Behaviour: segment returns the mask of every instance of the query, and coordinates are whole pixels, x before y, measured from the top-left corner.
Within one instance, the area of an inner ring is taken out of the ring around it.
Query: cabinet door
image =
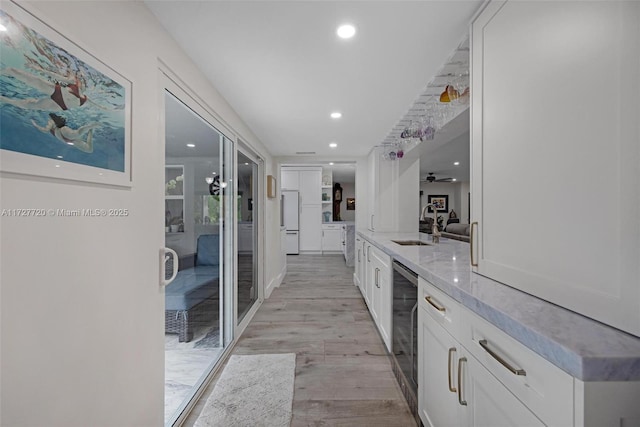
[[[300,251],[321,251],[322,234],[321,221],[321,209],[319,205],[314,205],[308,206],[302,205],[300,211],[300,228],[299,233]]]
[[[322,251],[342,251],[342,235],[341,230],[337,229],[323,229],[322,234]]]
[[[316,170],[304,170],[300,171],[300,192],[302,205],[320,205],[322,201],[321,198],[321,193],[322,173],[320,169]]]
[[[381,335],[389,351],[392,351],[392,299],[391,276],[391,271],[389,266],[381,266],[378,276],[379,287],[378,288],[378,293],[379,297],[377,303],[378,327]]]
[[[293,171],[291,170],[287,170],[283,168],[281,172],[281,189],[286,190],[300,190],[299,179],[299,173],[297,170]]]
[[[473,234],[473,249],[478,273],[631,333],[640,336],[640,222],[638,218],[640,203],[640,127],[637,122],[640,115],[640,2],[491,2],[473,23],[472,68],[472,218],[479,223]],[[594,89],[603,91],[603,98],[594,98]]]
[[[462,414],[459,409],[460,405],[457,398],[457,378],[456,365],[463,348],[444,328],[435,322],[423,307],[418,307],[418,314],[418,374],[418,399],[419,415],[424,425],[428,427],[455,426],[462,426],[460,418]]]
[[[360,238],[356,238],[355,241],[355,254],[354,252],[355,259],[354,280],[354,284],[360,288],[361,282],[361,275],[362,253],[362,247]]]
[[[466,402],[466,406],[460,406],[462,414],[462,420],[460,425],[479,427],[520,426],[532,427],[545,425],[519,400],[512,394],[483,366],[470,354],[465,354],[464,357],[459,358],[457,362],[462,378],[462,388],[459,399]]]
[[[371,252],[372,248],[371,244],[367,243],[365,245],[365,261],[364,265],[365,279],[365,300],[370,310],[371,310],[371,299],[373,291],[374,283],[374,268],[372,263]]]

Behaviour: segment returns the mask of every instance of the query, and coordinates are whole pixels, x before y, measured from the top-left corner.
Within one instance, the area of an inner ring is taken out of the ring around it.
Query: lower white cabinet
[[[363,251],[361,257],[363,268],[361,271],[361,288],[367,305],[373,319],[388,350],[391,351],[392,311],[392,293],[391,280],[392,274],[391,261],[391,257],[375,247],[365,240],[363,240]]]
[[[335,224],[322,224],[322,252],[343,252],[342,226]]]
[[[355,259],[354,280],[354,285],[358,287],[362,291],[361,287],[362,283],[362,276],[361,271],[363,263],[362,244],[362,240],[360,237],[356,237],[355,242],[355,251],[354,255]]]
[[[322,234],[321,211],[321,206],[319,205],[300,206],[299,228],[299,251],[320,252],[322,249]]]
[[[499,427],[504,426],[613,426],[640,425],[640,408],[638,404],[640,393],[640,382],[582,382],[563,371],[472,312],[420,277],[419,281],[418,340],[418,405],[420,418],[426,427],[467,426]]]
[[[418,344],[419,348],[419,414],[425,426],[522,426],[573,425],[573,378],[517,342],[476,315],[420,277],[419,284]]]

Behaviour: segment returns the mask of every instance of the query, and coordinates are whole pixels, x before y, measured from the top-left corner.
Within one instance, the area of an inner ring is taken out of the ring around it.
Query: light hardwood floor
[[[236,345],[232,354],[297,353],[292,426],[380,426],[391,427],[416,426],[415,422],[395,380],[385,348],[359,291],[352,283],[353,268],[347,268],[341,256],[298,255],[288,257],[287,274],[283,282],[262,305]],[[214,385],[212,383],[184,425],[193,425]]]

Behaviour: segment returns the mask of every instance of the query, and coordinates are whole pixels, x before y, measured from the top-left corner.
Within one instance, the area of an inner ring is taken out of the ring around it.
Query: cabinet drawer
[[[461,308],[460,304],[424,279],[419,277],[419,285],[418,300],[419,304],[434,320],[445,328],[448,332],[454,336],[458,336],[460,325]]]
[[[338,224],[323,224],[322,226],[323,230],[340,230],[342,229],[342,225]]]
[[[547,425],[573,425],[573,378],[563,371],[472,312],[465,310],[462,318],[465,327],[461,335],[462,343],[477,359],[495,377]]]
[[[370,245],[371,257],[375,256],[377,258],[384,268],[386,272],[390,272],[391,266],[391,257],[376,247],[372,245]]]

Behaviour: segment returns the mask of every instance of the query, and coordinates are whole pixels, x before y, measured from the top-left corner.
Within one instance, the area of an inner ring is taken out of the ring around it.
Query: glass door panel
[[[237,216],[238,220],[237,257],[237,324],[240,324],[258,297],[258,222],[260,205],[259,200],[259,185],[258,164],[248,156],[238,150],[237,157]]]
[[[233,189],[227,187],[232,165],[224,160],[228,152],[232,152],[231,142],[200,116],[167,91],[165,97],[165,246],[174,250],[178,254],[179,274],[165,289],[165,423],[170,426],[177,420],[220,357],[225,347],[231,339],[225,320],[231,316],[225,290],[229,288],[232,263],[227,262],[232,240],[225,218],[230,217],[229,202]]]

